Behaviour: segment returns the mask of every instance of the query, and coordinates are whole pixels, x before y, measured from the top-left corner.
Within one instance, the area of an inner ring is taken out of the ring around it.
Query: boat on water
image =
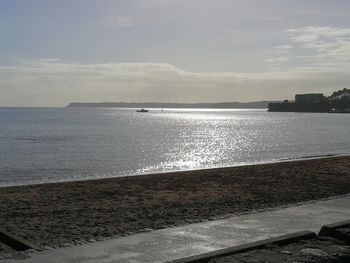
[[[148,112],[148,110],[143,108],[139,109],[138,108],[137,112]]]

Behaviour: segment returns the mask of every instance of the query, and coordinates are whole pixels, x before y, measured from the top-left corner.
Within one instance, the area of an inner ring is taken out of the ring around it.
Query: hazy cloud
[[[38,60],[25,61],[21,64],[9,67],[0,67],[0,91],[2,95],[0,103],[4,105],[9,105],[15,101],[30,106],[39,106],[50,105],[63,106],[72,101],[157,101],[180,102],[241,101],[252,101],[265,99],[269,100],[274,99],[292,98],[294,93],[302,91],[321,91],[329,94],[336,89],[350,85],[350,80],[346,77],[348,72],[336,71],[338,72],[316,69],[312,70],[274,71],[258,73],[214,72],[202,73],[187,71],[170,64],[162,63],[124,63],[84,64],[66,63],[53,59],[42,59]],[[33,101],[29,105],[27,101]]]

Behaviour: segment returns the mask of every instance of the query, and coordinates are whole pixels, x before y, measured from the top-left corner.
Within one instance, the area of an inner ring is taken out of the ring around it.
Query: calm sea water
[[[337,154],[346,154],[350,152],[350,115],[344,114],[292,113],[270,113],[263,110],[167,110],[152,109],[147,113],[136,113],[135,109],[106,109],[102,108],[72,109],[63,108],[49,109],[22,108],[12,109],[1,108],[0,113],[0,185],[16,184],[104,177],[110,177],[168,171],[228,166],[276,161],[316,155]]]

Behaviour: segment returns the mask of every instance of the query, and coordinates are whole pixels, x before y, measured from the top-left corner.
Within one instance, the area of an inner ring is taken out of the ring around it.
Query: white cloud
[[[103,26],[107,28],[127,28],[131,27],[140,26],[153,23],[155,22],[155,18],[151,18],[136,16],[110,16],[103,19]]]
[[[277,53],[282,54],[286,54],[290,52],[293,48],[293,46],[289,45],[280,45],[282,46],[277,46],[274,48]]]
[[[343,71],[350,70],[350,28],[326,27],[309,26],[300,28],[287,30],[286,32],[289,36],[287,43],[273,48],[273,55],[263,61],[270,65],[270,68],[281,68],[290,70],[310,70]]]
[[[299,47],[309,49],[315,52],[318,57],[327,57],[327,59],[342,60],[347,59],[345,60],[350,60],[350,28],[323,27],[308,26],[308,27],[299,28],[299,29],[288,30],[292,35],[291,40]]]
[[[289,60],[289,58],[287,57],[275,57],[277,58],[272,58],[266,59],[263,61],[269,63],[284,62]]]

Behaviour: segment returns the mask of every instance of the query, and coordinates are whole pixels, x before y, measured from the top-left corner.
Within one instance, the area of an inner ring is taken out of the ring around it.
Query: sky
[[[0,106],[64,106],[71,102],[95,102],[114,101],[137,102],[212,102],[276,100],[293,99],[295,94],[321,92],[328,95],[337,90],[350,87],[350,1],[344,0],[131,0],[0,0]]]

